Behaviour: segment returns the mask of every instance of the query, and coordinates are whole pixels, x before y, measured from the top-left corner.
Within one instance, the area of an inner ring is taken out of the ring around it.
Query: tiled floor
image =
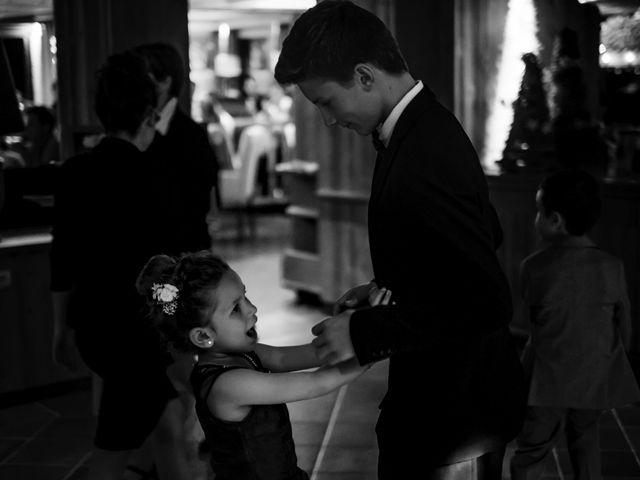
[[[377,453],[374,429],[378,404],[384,392],[387,362],[381,362],[351,384],[321,398],[289,404],[300,466],[310,473],[312,480],[375,480]],[[91,412],[91,392],[86,388],[60,396],[0,409],[0,480],[84,480],[95,420]],[[286,243],[287,224],[283,218],[273,217],[273,224],[260,219],[257,240],[240,243],[223,236],[216,245],[220,254],[226,257],[246,283],[248,295],[258,307],[259,327],[262,341],[275,344],[289,344],[310,340],[310,327],[325,315],[319,307],[297,304],[295,293],[279,287],[280,251]],[[640,479],[640,407],[629,407],[604,415],[601,424],[603,474],[606,480],[623,480]],[[549,462],[545,479],[572,479],[566,448],[561,444]],[[211,479],[206,462],[193,457],[193,480]],[[512,451],[509,447],[505,467]]]

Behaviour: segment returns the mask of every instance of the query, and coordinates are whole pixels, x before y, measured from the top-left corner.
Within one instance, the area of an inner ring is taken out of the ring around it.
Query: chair
[[[276,144],[275,139],[270,130],[263,125],[255,124],[245,128],[240,135],[237,153],[232,156],[233,169],[221,170],[219,179],[221,210],[236,212],[238,235],[239,239],[243,237],[245,223],[249,228],[249,233],[252,238],[255,234],[255,219],[253,214],[259,205],[256,201],[259,196],[257,185],[258,169],[261,158],[266,158],[267,170],[273,172],[275,168],[276,156]]]

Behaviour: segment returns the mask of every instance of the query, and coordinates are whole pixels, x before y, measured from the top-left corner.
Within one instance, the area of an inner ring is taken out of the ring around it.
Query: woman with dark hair
[[[143,154],[154,139],[156,94],[146,60],[141,56],[130,52],[109,57],[98,73],[95,101],[95,110],[105,130],[105,137],[89,152],[68,159],[63,165],[55,201],[55,212],[51,258],[51,287],[54,305],[54,357],[60,363],[66,363],[64,346],[74,341],[84,363],[103,380],[89,479],[121,479],[131,453],[149,439],[153,447],[155,464],[160,478],[175,479],[186,478],[187,469],[180,437],[182,408],[175,388],[167,374],[167,367],[173,362],[141,314],[143,305],[135,289],[136,276],[150,255],[163,252],[162,237],[157,234],[165,219],[156,207],[149,187],[147,162]]]

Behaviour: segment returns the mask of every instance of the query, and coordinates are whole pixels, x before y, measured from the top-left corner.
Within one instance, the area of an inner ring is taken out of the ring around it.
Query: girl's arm
[[[308,344],[292,346],[279,347],[262,344],[257,344],[255,350],[264,366],[273,372],[288,372],[318,367],[320,362],[316,355],[316,351],[312,344]]]
[[[317,367],[321,365],[321,361],[317,356],[317,349],[311,343],[303,345],[281,347],[259,344],[256,346],[255,351],[258,355],[264,366],[273,372],[289,372],[308,369]],[[369,289],[369,294],[368,301],[372,306],[379,305],[389,305],[391,297],[391,291],[385,288],[379,289],[375,285]]]
[[[243,419],[253,405],[277,404],[291,402],[313,398],[326,394],[353,380],[367,370],[368,366],[360,366],[356,358],[331,366],[323,367],[311,372],[263,373],[248,369],[234,369],[220,375],[214,384],[208,396],[207,402],[210,410],[218,418],[230,421],[237,421]]]

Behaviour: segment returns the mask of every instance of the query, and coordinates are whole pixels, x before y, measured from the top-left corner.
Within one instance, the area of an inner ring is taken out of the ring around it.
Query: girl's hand
[[[369,302],[371,306],[384,305],[389,305],[391,297],[392,292],[388,289],[384,288],[379,289],[376,287],[369,292]]]
[[[354,309],[365,306],[369,306],[371,297],[370,293],[378,290],[377,286],[374,281],[356,286],[350,289],[341,296],[335,303],[333,309],[333,315],[336,315],[348,309]]]

